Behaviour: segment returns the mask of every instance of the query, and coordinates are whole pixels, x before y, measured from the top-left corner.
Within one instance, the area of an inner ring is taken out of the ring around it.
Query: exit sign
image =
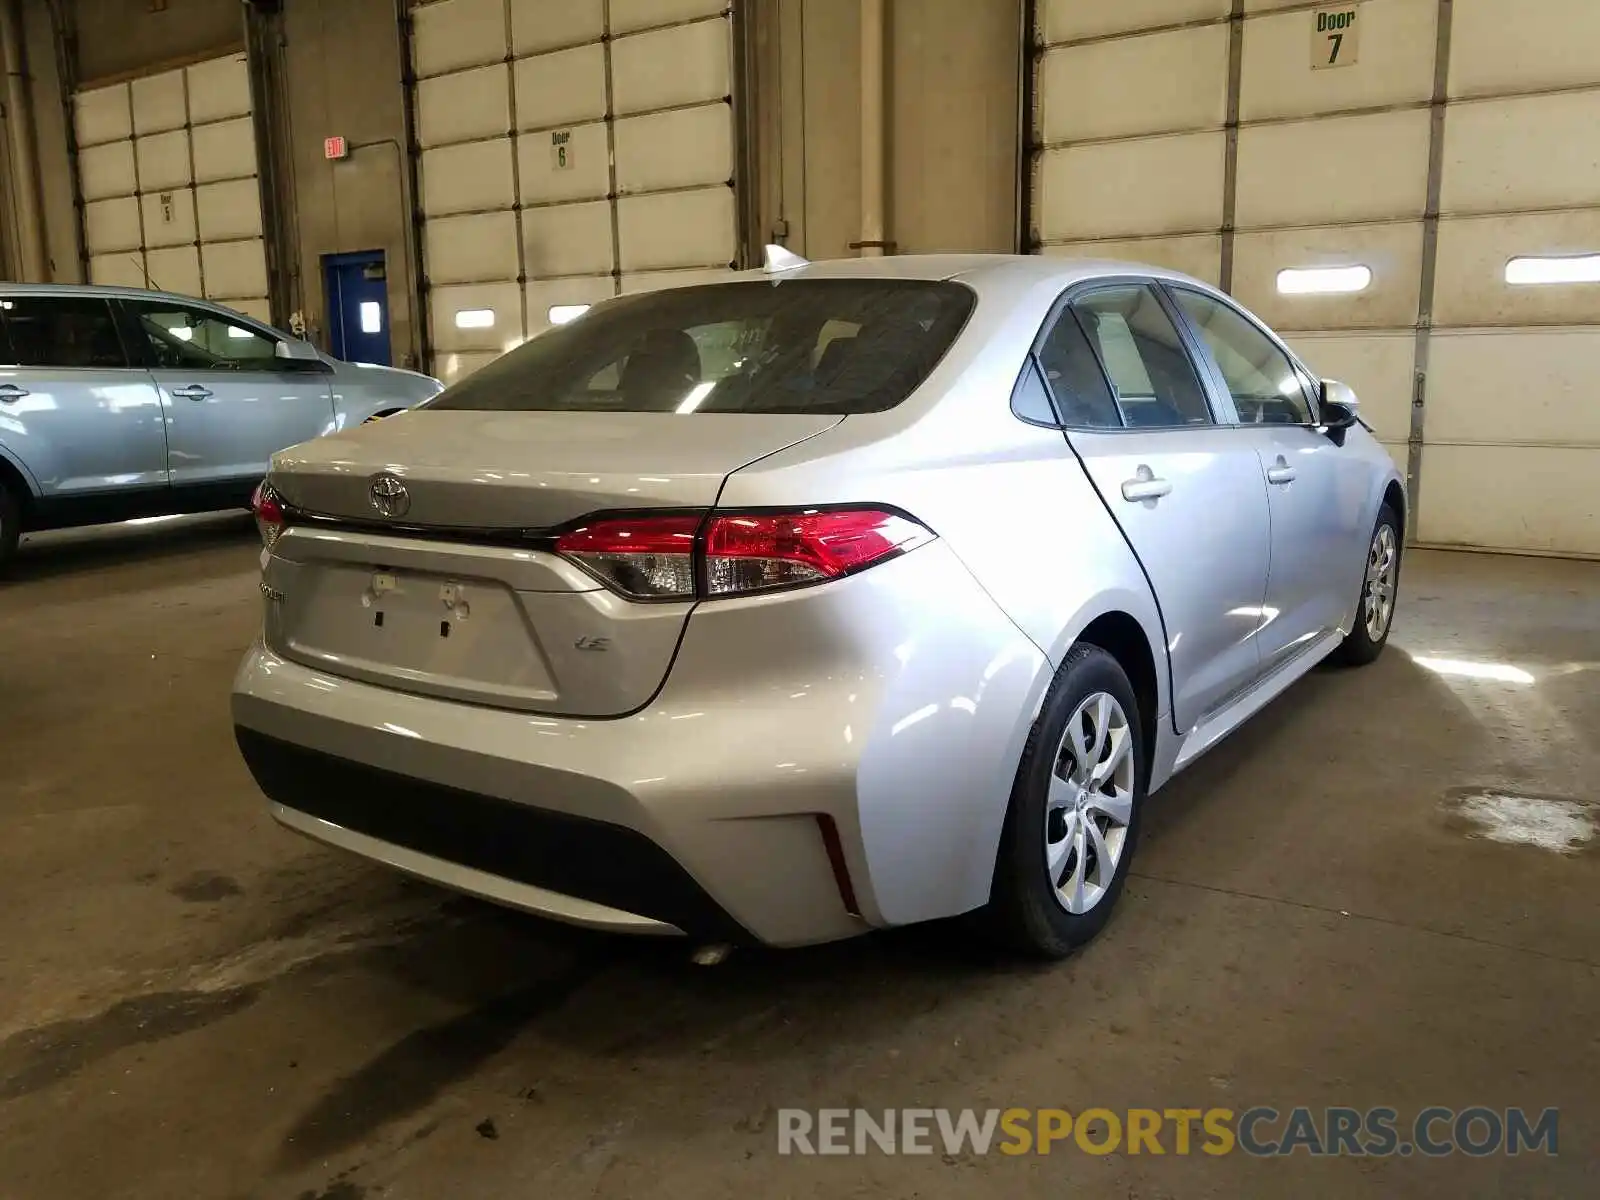
[[[341,160],[348,157],[349,151],[347,140],[344,136],[332,136],[325,138],[324,146],[325,158],[329,160]]]

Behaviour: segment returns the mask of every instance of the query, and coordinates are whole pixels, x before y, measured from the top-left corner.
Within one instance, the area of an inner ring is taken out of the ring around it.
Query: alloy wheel
[[[1387,632],[1393,613],[1396,593],[1399,555],[1395,532],[1391,525],[1382,522],[1375,531],[1369,552],[1365,577],[1364,618],[1367,637],[1374,642],[1380,642]]]
[[[1105,692],[1096,692],[1081,702],[1069,718],[1053,767],[1045,809],[1045,857],[1050,884],[1057,900],[1070,914],[1083,914],[1094,908],[1110,889],[1128,839],[1128,828],[1133,814],[1135,771],[1132,734],[1127,716],[1117,699]]]

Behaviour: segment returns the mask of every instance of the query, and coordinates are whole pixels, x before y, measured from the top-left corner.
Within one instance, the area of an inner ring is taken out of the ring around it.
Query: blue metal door
[[[392,360],[390,340],[387,285],[384,254],[381,250],[323,256],[324,263],[331,353],[336,357],[348,361],[390,366]]]

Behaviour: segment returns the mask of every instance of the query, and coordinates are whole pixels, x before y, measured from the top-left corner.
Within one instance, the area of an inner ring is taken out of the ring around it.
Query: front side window
[[[1235,309],[1211,296],[1176,287],[1172,294],[1217,363],[1242,423],[1311,424],[1314,418],[1300,377],[1286,354],[1262,330]]]
[[[902,402],[918,387],[953,343],[974,306],[970,289],[951,282],[865,279],[799,280],[783,282],[731,283],[650,292],[609,302],[538,336],[441,394],[428,407],[448,410],[711,413],[716,412],[852,414],[884,411]]]
[[[1153,288],[1141,283],[1100,288],[1075,301],[1071,307],[1088,339],[1097,352],[1125,425],[1131,428],[1167,428],[1212,424],[1212,418],[1199,378],[1176,329]]]
[[[239,322],[234,322],[207,310],[157,302],[133,301],[128,303],[142,335],[149,344],[153,363],[159,368],[195,370],[280,370],[284,364],[276,358],[276,341]]]
[[[129,364],[108,301],[86,296],[16,296],[0,302],[11,345],[11,356],[17,365],[56,368],[102,369],[126,368]]]

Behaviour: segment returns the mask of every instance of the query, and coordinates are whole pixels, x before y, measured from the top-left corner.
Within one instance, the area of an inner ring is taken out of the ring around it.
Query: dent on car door
[[[201,306],[158,300],[127,301],[133,327],[148,355],[170,413],[169,452],[174,487],[258,481],[274,452],[329,432],[335,422],[330,375],[324,363],[282,360],[276,357],[277,337],[244,321]]]
[[[0,427],[10,453],[27,467],[47,504],[85,499],[93,495],[162,489],[167,481],[165,426],[158,392],[146,370],[129,358],[108,300],[94,295],[34,295],[13,292],[0,301],[5,343],[0,373]]]
[[[1265,609],[1267,618],[1259,638],[1264,662],[1269,669],[1286,662],[1336,629],[1356,600],[1366,539],[1361,528],[1369,489],[1366,466],[1355,454],[1346,454],[1316,426],[1313,402],[1290,355],[1269,332],[1224,299],[1191,288],[1171,287],[1170,292],[1201,346],[1215,385],[1231,397],[1242,435],[1254,450],[1268,493],[1273,541]]]
[[[1162,615],[1171,670],[1173,721],[1184,733],[1253,683],[1261,665],[1255,642],[1266,584],[1269,538],[1266,491],[1252,450],[1214,419],[1193,362],[1158,292],[1145,281],[1130,281],[1075,294],[1040,341],[1038,353],[1075,451],[1148,576]]]

